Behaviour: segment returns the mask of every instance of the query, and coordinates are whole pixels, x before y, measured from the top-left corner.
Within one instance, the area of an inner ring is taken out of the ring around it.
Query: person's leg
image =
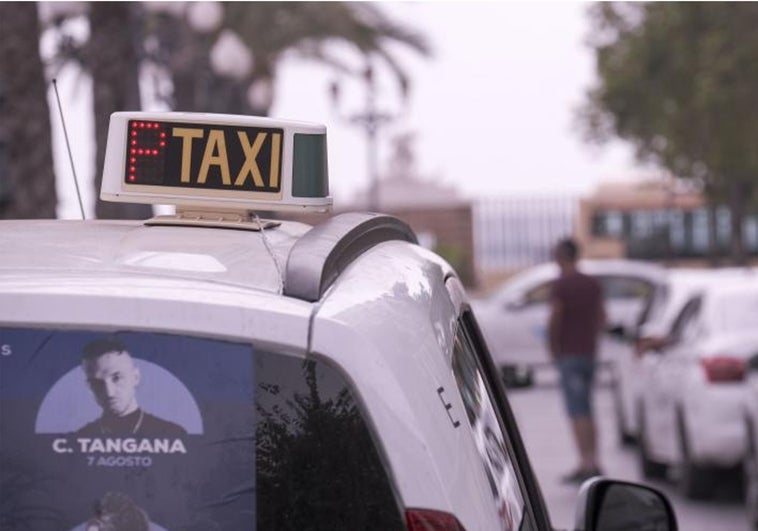
[[[594,373],[594,365],[591,360],[575,357],[571,357],[557,361],[560,374],[560,378],[565,404],[570,421],[574,440],[579,456],[579,467],[575,472],[565,477],[565,481],[580,481],[599,473],[597,454],[597,435],[591,405],[591,392]]]
[[[588,359],[580,359],[578,371],[582,378],[582,386],[580,390],[579,403],[574,421],[581,462],[581,469],[594,472],[599,470],[597,454],[597,434],[592,405],[592,393],[594,381],[594,360]]]
[[[586,471],[597,471],[599,468],[597,460],[596,443],[596,430],[593,417],[590,415],[585,416],[579,416],[572,418],[572,426],[580,458],[580,469]]]

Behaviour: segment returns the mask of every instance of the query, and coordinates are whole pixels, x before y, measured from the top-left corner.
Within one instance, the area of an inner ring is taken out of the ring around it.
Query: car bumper
[[[743,406],[745,398],[746,388],[743,384],[704,384],[696,389],[692,389],[685,404],[685,420],[690,457],[698,464],[730,467],[739,464],[743,458],[747,445],[747,437]]]

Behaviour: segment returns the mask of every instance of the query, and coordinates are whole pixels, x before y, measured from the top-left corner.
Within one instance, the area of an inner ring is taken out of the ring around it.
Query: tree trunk
[[[57,201],[52,153],[49,108],[47,102],[47,91],[39,49],[39,39],[40,35],[36,3],[0,2],[0,165],[0,185],[0,218],[8,219],[29,218],[55,218]]]
[[[151,205],[105,202],[99,199],[108,128],[111,113],[119,111],[141,111],[139,88],[139,62],[138,47],[141,37],[140,22],[136,11],[142,7],[137,3],[111,2],[91,2],[90,7],[90,37],[87,58],[93,78],[94,117],[96,141],[95,190],[98,197],[95,210],[97,218],[118,219],[145,219],[152,215]]]

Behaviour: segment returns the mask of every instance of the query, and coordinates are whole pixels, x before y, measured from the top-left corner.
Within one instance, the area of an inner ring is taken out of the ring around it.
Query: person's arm
[[[596,328],[598,337],[602,334],[607,324],[607,317],[604,300],[603,296],[601,294],[598,307]]]
[[[563,317],[563,305],[560,299],[554,290],[551,295],[550,313],[547,334],[547,345],[549,353],[552,359],[554,359],[558,352],[558,332],[560,328],[560,324]]]

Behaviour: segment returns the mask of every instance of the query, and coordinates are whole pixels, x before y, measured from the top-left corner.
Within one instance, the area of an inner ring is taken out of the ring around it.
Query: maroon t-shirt
[[[602,288],[596,279],[577,271],[562,275],[553,283],[551,298],[560,302],[563,310],[556,331],[557,356],[573,355],[594,357],[597,351],[598,325],[603,303]]]

